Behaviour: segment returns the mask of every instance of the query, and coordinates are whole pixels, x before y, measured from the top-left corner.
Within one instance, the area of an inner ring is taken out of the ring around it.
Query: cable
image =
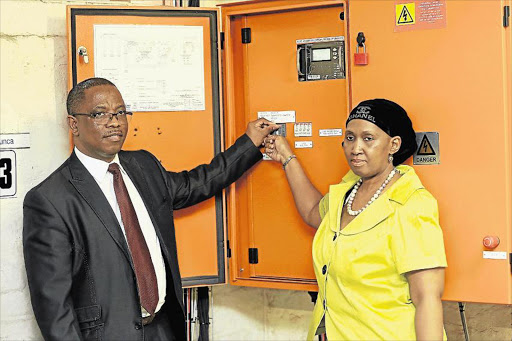
[[[197,312],[199,324],[199,336],[198,341],[209,341],[209,324],[210,326],[209,317],[209,291],[208,287],[201,287],[197,289]]]
[[[461,319],[464,334],[465,338],[466,341],[470,341],[469,336],[465,314],[465,303],[461,302],[458,302]]]

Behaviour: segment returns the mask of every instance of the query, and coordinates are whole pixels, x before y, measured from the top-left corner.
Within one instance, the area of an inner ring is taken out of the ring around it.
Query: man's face
[[[119,121],[117,117],[114,117],[105,124],[98,124],[92,117],[79,115],[75,116],[68,116],[68,122],[73,134],[76,147],[83,153],[91,157],[108,162],[112,161],[117,153],[121,150],[123,144],[128,130],[128,125],[126,121]],[[85,96],[83,101],[74,109],[76,113],[90,114],[97,113],[116,113],[122,110],[126,110],[125,104],[119,91],[115,86],[107,85],[100,85],[88,89],[84,91]]]

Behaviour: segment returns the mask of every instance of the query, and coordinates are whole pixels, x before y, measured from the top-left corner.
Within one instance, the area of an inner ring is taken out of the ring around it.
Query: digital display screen
[[[324,48],[320,49],[313,49],[312,52],[312,61],[316,62],[317,61],[330,61],[331,59],[330,52],[330,48]]]

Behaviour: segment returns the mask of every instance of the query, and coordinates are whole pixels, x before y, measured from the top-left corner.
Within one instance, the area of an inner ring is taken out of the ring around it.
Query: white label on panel
[[[30,133],[20,133],[18,134],[0,134],[0,149],[17,149],[30,148]]]
[[[271,157],[264,153],[263,156],[263,160],[266,161],[271,161],[272,159]]]
[[[313,148],[313,142],[311,141],[296,141],[295,144],[295,148],[299,149],[302,148]]]
[[[303,44],[316,43],[323,42],[340,41],[344,41],[346,37],[342,36],[334,36],[332,37],[326,37],[307,39],[302,39],[296,40],[296,44]]]
[[[302,122],[300,123],[295,123],[294,128],[294,136],[299,137],[311,137],[312,135],[312,123],[310,122]]]
[[[493,259],[506,260],[507,258],[507,253],[505,252],[487,251],[483,251],[483,258],[486,259]]]
[[[264,118],[275,123],[294,123],[295,121],[295,111],[261,111],[263,112],[258,112],[258,118]]]
[[[0,153],[0,197],[13,197],[16,193],[16,155],[15,151],[9,150],[2,150]]]
[[[342,136],[342,129],[337,129],[337,128],[335,129],[320,129],[319,132],[319,136],[323,137],[336,136]]]

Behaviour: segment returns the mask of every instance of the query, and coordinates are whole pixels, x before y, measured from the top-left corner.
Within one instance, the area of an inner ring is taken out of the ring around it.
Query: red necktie
[[[121,217],[124,227],[135,270],[141,304],[144,309],[153,316],[159,299],[157,281],[155,272],[149,251],[143,234],[141,230],[135,210],[131,201],[118,164],[113,163],[109,165],[108,171],[113,174],[114,184],[114,190],[121,213]]]

